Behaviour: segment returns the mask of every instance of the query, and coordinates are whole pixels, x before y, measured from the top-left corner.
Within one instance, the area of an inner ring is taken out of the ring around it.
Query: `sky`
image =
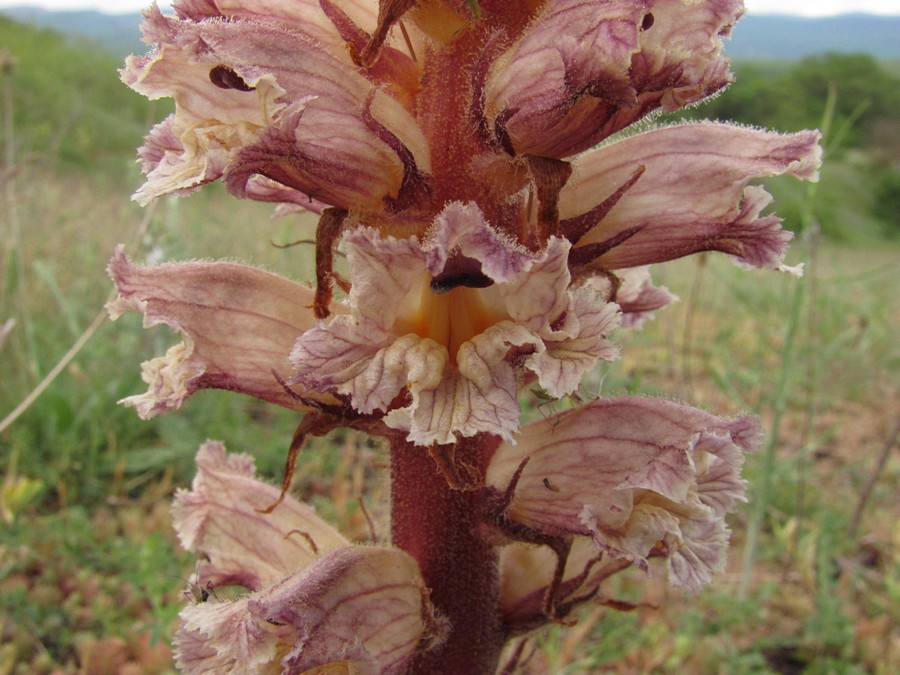
[[[826,16],[854,12],[863,12],[879,14],[900,15],[900,0],[744,0],[749,14],[793,14],[805,16]],[[0,0],[0,8],[5,7],[28,5],[52,9],[96,9],[111,13],[124,13],[138,11],[149,5],[151,0]],[[163,9],[171,6],[171,1],[160,0],[159,4]]]

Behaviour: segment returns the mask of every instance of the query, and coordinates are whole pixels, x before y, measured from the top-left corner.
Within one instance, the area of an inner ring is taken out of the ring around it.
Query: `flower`
[[[273,374],[289,370],[288,355],[296,337],[314,326],[315,319],[308,307],[313,299],[313,290],[272,274],[248,266],[222,262],[170,263],[153,266],[131,265],[120,246],[107,269],[118,289],[118,296],[106,306],[112,319],[117,318],[127,311],[144,313],[144,327],[166,324],[184,335],[184,341],[170,348],[166,354],[143,364],[143,378],[150,386],[146,394],[125,398],[122,403],[134,407],[143,419],[178,408],[188,396],[201,389],[216,388],[240,392],[293,409],[310,410],[312,406],[289,394]],[[332,400],[310,393],[309,400]],[[342,312],[343,308],[335,304],[331,311]]]
[[[183,546],[207,559],[198,568],[196,583],[211,594],[205,601],[186,606],[181,613],[182,622],[175,639],[177,666],[185,673],[203,673],[239,670],[243,673],[303,672],[331,664],[359,673],[402,673],[415,651],[440,642],[444,628],[430,603],[415,561],[401,550],[387,546],[352,545],[306,506],[287,497],[275,513],[262,515],[259,510],[278,498],[278,490],[256,478],[252,458],[242,454],[226,454],[223,444],[207,440],[197,453],[198,472],[191,491],[178,490],[173,508],[176,531]],[[243,587],[251,592],[234,600],[220,601],[214,589],[222,585]]]
[[[582,154],[573,160],[573,176],[560,193],[561,230],[584,232],[572,254],[573,259],[616,270],[671,260],[705,250],[723,251],[744,266],[783,269],[783,257],[792,233],[781,230],[779,217],[759,214],[772,200],[761,186],[747,186],[751,178],[784,174],[807,180],[816,180],[821,156],[817,132],[808,131],[785,135],[749,128],[710,123],[699,123],[658,128],[612,142]],[[618,185],[629,185],[628,190],[609,211],[592,196]]]
[[[145,39],[157,47],[148,57],[129,57],[122,76],[130,86],[151,98],[174,96],[177,112],[153,129],[140,153],[149,181],[135,196],[141,203],[168,192],[185,193],[250,163],[268,165],[265,158],[286,136],[293,136],[291,166],[279,165],[284,181],[291,182],[288,174],[304,175],[305,194],[294,191],[294,200],[319,195],[329,203],[362,204],[377,202],[398,187],[403,165],[367,127],[358,109],[361,102],[371,96],[370,108],[382,117],[395,120],[394,132],[411,147],[419,147],[422,161],[428,161],[425,146],[409,113],[390,96],[379,90],[340,55],[336,30],[313,2],[303,0],[298,14],[291,11],[289,2],[267,3],[276,16],[253,16],[254,11],[240,10],[226,21],[207,3],[175,2],[175,9],[183,19],[163,15],[155,5],[148,10],[144,28]],[[343,180],[332,181],[338,172]],[[269,172],[277,174],[273,163]]]
[[[672,585],[697,591],[723,568],[729,533],[723,518],[745,497],[745,482],[739,477],[744,454],[757,448],[762,437],[758,420],[749,416],[727,420],[690,407],[662,400],[632,397],[600,399],[522,428],[517,446],[501,445],[490,461],[486,476],[492,525],[502,537],[527,544],[565,542],[565,556],[560,560],[565,572],[558,581],[556,604],[565,606],[567,601],[590,598],[610,571],[633,565],[648,572],[648,558],[664,557]],[[541,619],[548,586],[552,588],[546,549],[519,545],[505,548],[501,568],[505,612],[509,621],[528,626]]]
[[[522,369],[534,372],[541,387],[556,398],[573,392],[598,359],[616,358],[618,352],[605,338],[618,323],[618,306],[606,302],[590,282],[572,288],[566,261],[570,243],[554,237],[543,250],[535,254],[500,235],[487,224],[475,204],[450,203],[424,239],[382,239],[375,229],[355,228],[345,237],[350,267],[350,314],[339,316],[300,335],[291,357],[296,373],[294,380],[310,390],[348,395],[354,408],[365,415],[381,409],[387,425],[408,432],[407,439],[419,445],[454,443],[457,437],[493,432],[511,443],[519,421],[518,392]],[[391,404],[405,387],[411,400],[407,406],[391,408]]]

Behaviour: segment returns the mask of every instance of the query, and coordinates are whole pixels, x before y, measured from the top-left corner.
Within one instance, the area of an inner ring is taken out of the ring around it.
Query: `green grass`
[[[564,651],[553,672],[586,672],[624,662],[635,672],[764,672],[776,662],[798,661],[814,672],[845,672],[896,664],[897,652],[882,653],[861,643],[853,631],[869,626],[895,635],[896,628],[879,628],[884,617],[899,619],[888,598],[900,594],[900,564],[890,532],[897,513],[893,490],[900,468],[891,462],[880,479],[861,531],[851,538],[846,529],[898,401],[894,387],[900,365],[897,352],[896,243],[882,242],[878,249],[823,242],[816,251],[815,294],[804,303],[785,425],[779,437],[770,498],[749,597],[737,604],[738,567],[701,596],[684,598],[634,573],[603,592],[658,603],[662,609],[621,614],[605,609],[588,638]],[[63,623],[62,637],[45,646],[57,665],[78,661],[76,647],[86,634],[107,637],[130,633],[168,635],[176,607],[184,601],[176,576],[186,577],[192,565],[173,545],[166,521],[146,503],[148,494],[163,502],[173,487],[190,482],[194,449],[208,436],[223,439],[231,449],[253,451],[263,474],[278,481],[286,443],[297,419],[291,414],[223,393],[206,392],[189,401],[183,412],[144,423],[114,401],[143,389],[137,375],[139,362],[161,352],[177,338],[165,328],[143,331],[136,315],[104,326],[67,371],[3,437],[4,450],[18,453],[17,474],[41,481],[45,490],[22,510],[1,543],[7,551],[25,548],[33,561],[45,558],[46,550],[33,544],[65,534],[75,542],[53,547],[66,575],[87,574],[113,578],[145,601],[123,616],[77,597],[69,601],[84,623],[57,613],[38,589],[63,572],[36,568],[28,588],[32,615],[19,615],[17,595],[4,611],[15,625]],[[795,278],[741,270],[722,258],[709,257],[695,297],[690,345],[682,344],[697,260],[682,261],[659,269],[658,277],[685,299],[639,331],[622,336],[624,358],[607,370],[602,393],[644,392],[685,399],[728,415],[751,409],[771,422],[772,393],[778,381],[778,355]],[[252,204],[245,214],[232,210],[232,236],[226,244],[202,227],[204,213],[225,207],[221,193],[179,202],[177,220],[160,213],[158,230],[184,258],[214,250],[214,255],[241,256],[289,274],[291,253],[271,249],[266,240],[287,236],[283,225],[260,218]],[[358,537],[367,536],[352,498],[351,475],[340,440],[325,440],[303,455],[296,488],[329,518],[355,525]],[[167,590],[149,589],[140,563],[148,542],[128,541],[124,528],[91,535],[83,523],[94,514],[119,511],[131,505],[136,530],[150,534]],[[39,350],[43,369],[66,348],[75,332],[61,320],[55,293],[46,292],[45,308],[32,308],[45,339]],[[84,325],[109,288],[98,259],[75,275],[65,261],[49,259],[64,290],[94,278],[96,305],[80,309],[68,300],[72,315]],[[383,457],[377,448],[363,464],[369,481],[384,482]],[[732,563],[738,566],[746,514],[736,516]],[[757,486],[762,468],[759,455],[748,462],[747,477]],[[545,645],[549,659],[569,632],[562,630]],[[7,409],[33,378],[23,373],[19,393],[3,399]],[[19,658],[36,658],[45,652],[25,649]],[[256,228],[241,228],[243,218],[255,218]],[[179,227],[184,233],[184,248],[177,247]],[[8,343],[4,355],[14,354],[15,343]],[[103,593],[126,593],[118,585]],[[102,550],[86,553],[100,539]],[[785,592],[795,598],[785,607]]]
[[[12,56],[15,64],[12,75],[15,104],[16,140],[17,156],[24,162],[50,162],[72,173],[87,170],[94,174],[102,173],[106,179],[121,183],[122,172],[130,163],[130,150],[137,146],[152,121],[161,117],[170,106],[163,103],[151,103],[127,89],[119,82],[117,70],[122,65],[117,58],[97,49],[94,44],[67,39],[52,31],[23,26],[5,17],[0,17],[0,48]]]
[[[900,409],[900,304],[897,297],[899,240],[883,236],[891,225],[877,215],[875,152],[863,149],[829,159],[812,213],[828,237],[797,241],[790,262],[807,261],[792,358],[782,362],[786,323],[799,282],[791,276],[739,269],[721,257],[709,256],[658,267],[654,277],[683,298],[639,331],[618,334],[624,357],[586,384],[582,395],[644,393],[685,400],[726,415],[755,411],[771,429],[780,381],[786,377],[783,417],[770,467],[761,453],[748,459],[746,474],[755,497],[763,480],[770,483],[747,592],[740,598],[742,555],[752,506],[736,513],[729,570],[709,589],[687,598],[665,587],[661,569],[649,580],[633,571],[602,588],[603,595],[645,603],[632,613],[589,607],[574,628],[556,628],[540,638],[533,662],[546,672],[887,673],[900,671],[900,508],[896,496],[900,465],[892,452],[880,472],[877,463]],[[207,391],[190,399],[183,411],[145,422],[114,402],[143,390],[138,364],[162,352],[179,338],[163,327],[145,331],[134,314],[100,326],[86,346],[20,418],[0,435],[0,485],[7,522],[0,531],[0,673],[121,672],[165,673],[172,667],[167,645],[193,562],[175,543],[167,511],[172,492],[192,479],[194,451],[206,437],[224,440],[231,450],[253,452],[261,474],[277,482],[297,415],[225,393]],[[20,60],[12,87],[16,95],[14,208],[22,233],[16,251],[4,250],[0,321],[15,317],[17,324],[0,349],[5,371],[0,383],[0,416],[15,407],[53,367],[100,310],[112,287],[103,269],[116,244],[131,241],[129,252],[137,259],[157,247],[168,259],[229,258],[250,262],[294,278],[309,279],[311,251],[305,245],[281,251],[270,244],[310,236],[311,222],[271,220],[269,206],[235,201],[217,186],[184,200],[161,200],[144,235],[133,241],[146,214],[127,199],[139,180],[132,153],[154,112],[115,81],[114,62],[100,54],[75,57],[55,36],[41,33],[37,44],[22,30],[0,21],[0,42]],[[351,433],[319,440],[302,454],[294,490],[350,536],[363,540],[370,534],[356,497],[362,496],[384,534],[385,451]],[[806,187],[787,179],[770,185],[788,227],[799,231]],[[877,478],[857,530],[851,524],[871,475]],[[566,404],[535,402],[534,414],[548,414]],[[100,97],[96,106],[85,103],[84,92]],[[13,205],[3,200],[3,224]]]

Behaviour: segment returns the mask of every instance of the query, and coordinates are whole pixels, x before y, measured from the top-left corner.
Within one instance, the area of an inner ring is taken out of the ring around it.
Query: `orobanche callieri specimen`
[[[209,387],[241,392],[303,413],[290,447],[290,469],[304,440],[345,426],[384,439],[390,449],[391,533],[376,543],[352,543],[289,494],[256,478],[253,460],[210,440],[197,452],[198,476],[174,501],[175,524],[182,543],[201,557],[200,587],[243,586],[247,594],[187,605],[176,638],[177,665],[187,673],[512,673],[523,660],[523,639],[549,623],[574,620],[574,609],[597,598],[601,582],[628,567],[666,576],[674,586],[697,590],[723,567],[728,538],[725,516],[745,494],[740,465],[762,434],[754,417],[727,419],[674,402],[641,397],[595,398],[522,426],[520,403],[571,395],[597,363],[618,357],[611,333],[636,326],[674,297],[652,283],[647,266],[704,251],[720,251],[743,266],[781,269],[789,236],[775,215],[761,215],[771,198],[750,179],[781,174],[814,180],[820,157],[817,132],[787,134],[717,123],[665,124],[663,116],[717,93],[732,79],[722,45],[744,8],[732,0],[175,0],[173,16],[151,6],[142,25],[150,53],[128,58],[122,79],[148,98],[173,97],[176,111],[150,131],[139,154],[147,179],[135,199],[189,193],[219,179],[237,197],[276,203],[278,211],[318,213],[313,285],[230,262],[192,262],[137,266],[119,249],[109,266],[120,295],[109,306],[113,317],[132,309],[181,333],[184,341],[143,365],[148,392],[124,400],[145,418],[176,409],[195,391]],[[347,256],[343,273],[334,266],[337,249]]]

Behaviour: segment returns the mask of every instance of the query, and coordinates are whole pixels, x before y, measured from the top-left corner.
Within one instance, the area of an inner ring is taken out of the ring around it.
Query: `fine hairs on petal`
[[[818,132],[805,131],[787,135],[718,123],[696,123],[661,127],[597,147],[573,159],[573,175],[560,192],[560,218],[567,219],[589,212],[610,187],[625,184],[638,164],[645,170],[614,207],[579,240],[576,250],[638,228],[636,234],[595,258],[594,264],[613,269],[633,267],[666,261],[704,250],[717,250],[731,255],[742,265],[782,269],[784,256],[791,234],[781,229],[778,217],[759,214],[772,200],[762,187],[747,185],[751,179],[784,174],[815,181],[820,155]]]

